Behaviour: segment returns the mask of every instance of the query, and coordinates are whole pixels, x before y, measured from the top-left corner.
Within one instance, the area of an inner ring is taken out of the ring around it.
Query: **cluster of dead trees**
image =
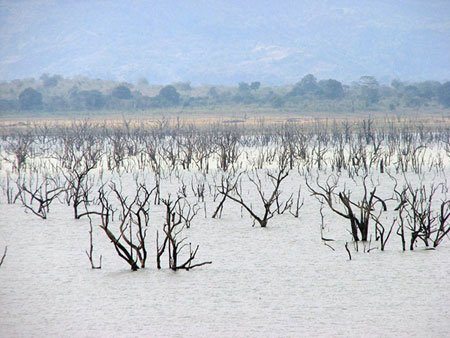
[[[401,236],[403,252],[407,245],[406,232],[410,233],[409,249],[414,250],[420,240],[427,248],[430,247],[436,248],[447,237],[450,232],[450,200],[446,199],[437,202],[435,196],[439,189],[441,194],[448,194],[448,187],[445,183],[433,184],[429,186],[421,185],[414,187],[411,183],[407,182],[401,189],[396,187],[394,188],[396,199],[399,203],[395,210],[398,212],[398,227],[397,234]]]
[[[194,262],[199,246],[192,246],[183,235],[200,213],[208,218],[208,205],[213,204],[212,218],[221,218],[225,204],[250,216],[253,224],[265,228],[275,216],[285,214],[299,218],[304,201],[301,183],[289,181],[293,174],[304,178],[311,194],[319,200],[322,219],[324,207],[348,222],[353,243],[376,241],[382,251],[395,233],[401,239],[403,250],[416,248],[421,242],[426,247],[438,247],[450,234],[449,217],[449,200],[435,197],[446,194],[448,187],[444,184],[414,186],[412,179],[400,185],[394,177],[409,174],[419,176],[428,173],[443,175],[450,153],[450,128],[445,125],[430,127],[416,122],[389,120],[381,122],[368,119],[354,122],[316,121],[308,124],[286,123],[280,125],[261,123],[255,126],[228,126],[216,124],[199,126],[177,124],[172,126],[166,119],[151,125],[129,121],[117,126],[76,121],[70,126],[32,125],[26,130],[1,131],[0,151],[0,184],[7,203],[21,203],[25,210],[43,219],[47,218],[55,200],[70,207],[74,219],[89,219],[90,246],[86,253],[93,268],[101,268],[101,258],[94,257],[93,234],[97,220],[103,233],[110,240],[119,256],[134,270],[145,267],[149,255],[147,233],[150,226],[150,206],[165,208],[165,224],[156,233],[156,267],[161,268],[165,257],[171,270],[191,269],[211,262]],[[392,196],[380,195],[378,187],[371,179],[374,174],[381,175],[394,184]],[[136,187],[128,197],[116,184],[103,182],[121,182],[124,175],[133,176]],[[359,188],[353,191],[338,184],[342,176],[359,183]],[[174,197],[164,193],[166,182],[178,182],[179,188]],[[154,179],[152,185],[137,182],[148,175]],[[313,179],[315,173],[329,177],[324,183]]]
[[[199,248],[198,244],[193,251],[191,243],[186,243],[187,237],[182,237],[182,233],[187,224],[183,222],[183,218],[179,208],[177,212],[177,209],[181,200],[181,196],[174,200],[172,200],[170,194],[167,199],[162,199],[162,202],[165,207],[166,215],[163,230],[164,236],[160,245],[159,232],[157,232],[156,247],[157,245],[157,268],[161,270],[161,259],[166,252],[167,254],[169,268],[175,271],[181,269],[189,270],[193,268],[212,263],[211,261],[207,261],[199,263],[193,263]],[[181,261],[183,250],[188,248],[189,250],[188,256]]]
[[[305,181],[312,196],[316,197],[321,204],[321,212],[324,204],[328,207],[330,211],[348,221],[350,232],[355,243],[360,241],[365,242],[371,241],[370,231],[373,229],[374,240],[378,243],[381,251],[385,250],[386,244],[391,237],[393,231],[400,237],[403,251],[405,251],[408,241],[410,250],[414,250],[420,241],[427,247],[435,248],[450,234],[450,201],[447,197],[448,187],[445,183],[432,184],[428,187],[422,184],[415,188],[406,178],[402,188],[394,176],[388,175],[394,183],[394,196],[380,196],[377,192],[378,187],[366,174],[357,184],[362,187],[360,196],[353,197],[350,189],[339,187],[339,176],[331,174],[322,184],[317,176],[315,184]],[[391,219],[386,225],[386,217],[381,218],[390,211]],[[437,199],[436,194],[438,190],[443,197]],[[394,206],[388,211],[388,204]],[[368,182],[370,181],[371,189]]]
[[[150,190],[143,184],[139,184],[135,191],[135,195],[130,199],[112,182],[108,187],[102,186],[99,190],[98,200],[101,207],[100,215],[101,221],[100,227],[111,242],[119,257],[126,261],[133,271],[146,267],[147,258],[149,253],[146,240],[148,231],[150,227],[150,207],[155,187]],[[207,264],[212,262],[194,262],[199,246],[192,250],[191,243],[186,244],[187,237],[181,237],[187,224],[186,219],[192,220],[191,216],[185,216],[185,208],[180,208],[180,204],[184,199],[180,195],[174,202],[170,197],[161,200],[166,209],[166,218],[163,228],[164,237],[160,245],[159,240],[159,230],[156,235],[156,267],[161,270],[161,259],[166,252],[168,256],[168,267],[174,271],[182,269],[187,270]],[[94,269],[92,258],[92,234],[90,240],[90,251],[86,253],[91,261],[91,265]],[[189,246],[189,252],[185,260],[181,261],[185,256],[183,251]],[[114,198],[116,206],[111,202]]]
[[[53,159],[52,164],[61,169],[75,185],[72,189],[79,189],[78,181],[83,180],[83,173],[92,170],[92,161],[104,170],[123,172],[133,172],[147,168],[158,174],[195,170],[207,174],[212,170],[233,171],[244,168],[259,169],[270,167],[281,154],[286,157],[289,169],[310,172],[314,170],[344,173],[351,177],[363,176],[372,171],[383,173],[389,169],[395,173],[412,172],[419,174],[430,171],[442,171],[450,146],[450,129],[444,125],[430,128],[416,122],[388,120],[383,122],[368,119],[358,122],[316,122],[308,124],[285,123],[281,125],[267,124],[245,127],[212,124],[204,126],[184,125],[172,125],[164,121],[151,125],[126,121],[121,125],[113,126],[79,122],[69,127],[51,126],[31,126],[26,132],[13,130],[3,136],[3,163],[11,163],[11,171],[17,173],[27,170],[33,170],[40,165],[36,159]]]

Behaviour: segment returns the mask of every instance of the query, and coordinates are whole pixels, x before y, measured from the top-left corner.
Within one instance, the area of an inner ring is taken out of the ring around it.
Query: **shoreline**
[[[413,121],[424,124],[450,125],[450,109],[445,109],[413,112],[409,111],[394,112],[378,111],[371,111],[351,113],[307,112],[266,110],[250,109],[238,110],[226,110],[222,112],[194,110],[177,111],[173,110],[160,111],[124,112],[109,111],[54,113],[38,114],[38,113],[19,116],[15,114],[0,116],[0,128],[28,127],[35,126],[53,125],[67,126],[68,124],[86,122],[94,124],[121,125],[125,123],[155,124],[163,122],[172,125],[182,124],[205,125],[215,124],[243,126],[247,125],[292,123],[301,124],[336,122],[343,122],[347,121],[355,123],[370,119],[375,122],[398,121]]]

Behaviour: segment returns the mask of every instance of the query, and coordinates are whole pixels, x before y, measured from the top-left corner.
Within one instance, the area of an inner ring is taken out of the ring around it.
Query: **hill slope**
[[[407,80],[450,79],[450,66],[448,59],[450,48],[450,3],[442,1],[340,1],[338,6],[335,1],[282,1],[278,2],[249,0],[244,4],[240,1],[123,1],[48,1],[0,1],[0,80],[37,76],[45,72],[66,75],[80,74],[89,76],[132,81],[144,76],[152,83],[164,83],[181,80],[190,80],[196,83],[235,83],[239,81],[259,80],[271,84],[293,83],[307,73],[313,73],[321,78],[331,77],[346,81],[357,79],[360,75],[370,74],[386,81],[396,77]]]

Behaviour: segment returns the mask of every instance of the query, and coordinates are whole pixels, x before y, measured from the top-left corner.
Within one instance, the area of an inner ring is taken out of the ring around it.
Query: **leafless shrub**
[[[209,163],[212,156],[216,151],[216,147],[212,141],[214,137],[209,132],[202,135],[196,134],[194,145],[193,161],[197,165],[198,169],[204,173],[209,173]]]
[[[51,203],[64,191],[63,187],[59,187],[54,179],[48,177],[44,177],[41,182],[39,176],[35,176],[34,180],[30,178],[28,183],[18,181],[19,196],[23,206],[37,216],[43,219],[46,219],[49,212]]]
[[[15,191],[15,186],[17,189],[17,185],[12,178],[10,172],[7,172],[5,181],[4,181],[2,186],[5,196],[6,194],[6,199],[8,204],[14,204],[20,196],[20,192],[19,190]]]
[[[384,251],[386,244],[389,239],[395,224],[397,223],[397,219],[395,218],[392,222],[387,233],[385,228],[382,223],[377,220],[376,221],[376,240],[380,240],[380,247],[381,251]]]
[[[251,216],[254,222],[258,222],[261,227],[266,227],[268,222],[274,215],[277,211],[281,214],[290,208],[290,198],[283,204],[278,202],[278,208],[271,208],[277,205],[277,201],[281,193],[280,187],[282,182],[289,175],[289,170],[284,166],[279,169],[276,175],[266,171],[266,175],[273,187],[269,194],[264,192],[264,186],[257,170],[253,171],[253,175],[246,173],[249,180],[253,185],[257,192],[263,207],[264,213],[260,216],[254,211],[252,205],[244,200],[241,190],[235,184],[233,194],[226,194],[227,198],[241,205]],[[225,195],[226,191],[221,190],[220,193]]]
[[[367,241],[368,237],[370,220],[374,218],[378,219],[380,217],[375,215],[376,205],[381,204],[380,212],[388,210],[385,201],[376,195],[376,186],[369,192],[366,181],[367,175],[362,179],[363,193],[363,197],[357,202],[351,200],[351,192],[348,190],[344,190],[340,192],[336,192],[338,185],[338,177],[330,175],[323,186],[320,184],[317,177],[316,184],[317,188],[313,188],[306,180],[306,183],[313,196],[317,197],[320,200],[325,201],[331,210],[338,215],[349,220],[354,241],[359,241],[359,233],[362,241]],[[337,208],[334,203],[335,200],[339,200],[342,204],[343,208]]]
[[[6,153],[14,156],[13,166],[13,170],[20,172],[26,164],[27,159],[31,156],[32,150],[32,145],[34,141],[34,138],[30,131],[27,133],[19,133],[13,137],[9,138],[5,147]]]
[[[205,200],[205,181],[200,179],[195,176],[195,180],[196,182],[194,185],[194,179],[191,180],[191,189],[195,197],[197,197],[197,201],[200,202],[204,202]]]
[[[9,204],[19,198],[39,217],[46,218],[50,203],[58,196],[65,196],[65,202],[72,206],[75,219],[99,215],[102,219],[102,229],[113,242],[117,250],[133,269],[145,265],[146,248],[141,246],[148,224],[148,205],[138,212],[139,203],[112,189],[108,195],[103,189],[97,200],[93,194],[107,169],[120,177],[126,172],[131,172],[136,177],[151,170],[155,177],[154,204],[159,205],[166,180],[177,180],[182,185],[178,194],[185,198],[169,203],[174,217],[165,220],[164,240],[157,248],[159,259],[166,252],[173,261],[173,247],[184,248],[188,263],[182,265],[176,252],[177,264],[169,263],[170,268],[192,268],[193,257],[197,251],[184,245],[183,238],[177,232],[188,228],[203,202],[205,214],[210,195],[216,205],[212,218],[220,218],[227,199],[231,200],[249,213],[255,224],[265,227],[273,216],[287,211],[298,218],[303,202],[300,189],[285,200],[280,187],[290,170],[296,168],[300,176],[310,177],[313,171],[338,173],[355,181],[362,179],[363,196],[357,200],[355,192],[340,187],[331,175],[327,183],[308,188],[321,202],[320,214],[322,218],[321,239],[327,245],[327,240],[323,235],[323,205],[349,221],[356,251],[360,239],[365,242],[374,235],[382,252],[395,231],[401,237],[403,249],[416,247],[420,242],[429,247],[436,247],[450,235],[448,199],[438,200],[435,190],[448,184],[414,187],[409,183],[401,189],[394,188],[398,205],[395,217],[386,221],[386,200],[379,197],[375,186],[369,189],[366,181],[374,171],[386,176],[393,170],[400,174],[409,173],[418,175],[427,170],[445,175],[446,158],[450,152],[450,135],[448,127],[430,128],[401,119],[382,122],[369,118],[358,122],[347,120],[342,123],[316,120],[311,124],[286,123],[278,125],[265,123],[262,118],[258,126],[234,127],[219,125],[193,126],[177,121],[176,126],[164,119],[153,125],[133,125],[132,121],[126,121],[121,125],[94,124],[88,121],[76,122],[67,127],[28,127],[26,133],[2,130],[0,144],[0,170],[6,173],[1,185]],[[184,180],[187,171],[197,170],[201,172],[198,178],[194,173],[189,182]],[[17,173],[22,180],[17,195],[13,183]],[[90,249],[86,251],[93,267],[92,255],[93,251],[91,223]],[[118,202],[120,217],[117,225],[112,218]],[[253,205],[248,197],[249,192],[257,196],[257,204]],[[362,243],[362,250],[366,252],[373,250],[368,243]],[[53,177],[49,188],[44,184],[45,176]],[[219,180],[210,183],[207,175],[212,167],[212,177]],[[140,201],[147,195],[137,186]],[[279,165],[278,171],[271,172],[267,168]],[[186,199],[191,192],[197,203]]]
[[[120,234],[116,235],[110,227],[110,214],[113,209],[106,196],[102,188],[99,192],[99,199],[102,206],[102,223],[101,227],[113,244],[119,256],[127,262],[133,271],[146,267],[147,252],[145,240],[149,223],[149,202],[152,192],[143,185],[138,186],[134,197],[130,203],[117,188],[115,184],[110,184],[111,192],[116,198],[119,204],[119,224],[118,228]]]
[[[410,182],[407,182],[405,187],[401,191],[395,189],[399,204],[396,210],[398,210],[400,221],[398,234],[402,237],[402,242],[405,242],[405,229],[409,231],[410,235],[410,242],[409,249],[413,251],[419,239],[428,247],[433,243],[433,247],[437,247],[447,235],[450,231],[450,226],[447,221],[450,217],[450,200],[445,200],[440,202],[439,211],[434,211],[433,206],[435,199],[435,195],[439,188],[443,187],[442,183],[436,185],[432,184],[428,189],[424,184],[415,189]],[[403,246],[405,250],[405,243]]]
[[[216,184],[216,188],[218,192],[222,195],[222,199],[221,199],[212,216],[212,218],[216,218],[217,216],[220,218],[222,213],[224,204],[226,200],[229,196],[237,187],[238,182],[240,175],[236,176],[230,173],[225,174],[221,175],[221,181],[220,186]]]
[[[225,129],[218,132],[215,142],[216,151],[219,156],[219,167],[224,171],[228,171],[229,167],[235,164],[242,153],[242,151],[239,146],[239,142],[240,134],[235,130]]]
[[[345,243],[345,248],[349,257],[349,260],[352,260],[352,258],[350,250],[348,248],[348,242]]]
[[[169,140],[169,141],[162,143],[160,149],[159,147],[160,154],[160,158],[164,161],[166,165],[169,169],[171,171],[175,170],[176,166],[179,161],[178,151],[174,142]]]
[[[124,160],[126,156],[126,143],[127,139],[124,134],[122,130],[115,129],[108,133],[108,139],[111,145],[111,150],[107,159],[108,169],[119,169],[123,166]]]
[[[93,182],[89,180],[89,174],[98,164],[101,158],[102,153],[100,149],[93,146],[87,146],[83,153],[76,154],[74,149],[70,150],[72,153],[73,159],[70,163],[70,167],[66,167],[67,171],[64,175],[66,179],[67,188],[66,189],[68,195],[67,202],[72,205],[75,220],[87,215],[88,211],[81,214],[79,208],[91,202],[89,195],[93,188]]]
[[[193,204],[189,202],[186,198],[184,198],[177,203],[178,207],[177,213],[182,221],[183,221],[186,228],[190,228],[192,220],[194,219],[200,209],[199,205],[196,203]]]
[[[289,212],[296,218],[300,217],[299,216],[300,209],[303,207],[304,203],[304,198],[301,198],[301,185],[299,185],[299,187],[295,201],[295,207],[293,203],[291,203],[291,205],[289,209]],[[292,210],[293,209],[295,210]]]
[[[99,263],[97,266],[94,262],[94,257],[93,252],[94,254],[93,235],[93,226],[92,219],[89,213],[88,212],[87,216],[89,220],[89,241],[90,245],[89,246],[89,250],[86,250],[85,252],[89,260],[92,269],[101,269],[102,265],[102,255],[99,256]]]
[[[170,196],[166,199],[162,199],[162,203],[165,205],[166,211],[166,220],[163,229],[165,237],[161,246],[159,243],[159,234],[157,231],[157,256],[156,254],[157,262],[157,268],[161,269],[161,258],[167,247],[169,262],[169,268],[174,271],[182,269],[187,270],[213,263],[209,261],[194,264],[193,262],[200,246],[198,244],[193,251],[191,243],[185,243],[186,237],[181,238],[181,234],[185,226],[179,226],[183,223],[179,213],[177,218],[176,208],[181,199],[179,196],[174,202]],[[189,247],[189,252],[183,263],[179,261],[185,247]]]
[[[440,206],[439,214],[438,219],[438,225],[437,225],[435,238],[433,242],[433,247],[436,248],[450,232],[450,221],[449,223],[450,216],[450,201],[443,201]]]

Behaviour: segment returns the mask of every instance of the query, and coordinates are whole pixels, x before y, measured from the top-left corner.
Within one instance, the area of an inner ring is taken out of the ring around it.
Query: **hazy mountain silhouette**
[[[270,84],[294,83],[309,72],[320,78],[335,78],[345,81],[357,80],[361,75],[373,75],[384,81],[397,77],[405,80],[450,79],[450,3],[446,1],[279,1],[130,1],[55,1],[0,1],[0,80],[37,76],[43,73],[57,73],[66,76],[81,74],[88,76],[132,81],[144,76],[152,83],[165,83],[182,80],[189,80],[195,83],[234,84],[240,81],[258,80]]]

